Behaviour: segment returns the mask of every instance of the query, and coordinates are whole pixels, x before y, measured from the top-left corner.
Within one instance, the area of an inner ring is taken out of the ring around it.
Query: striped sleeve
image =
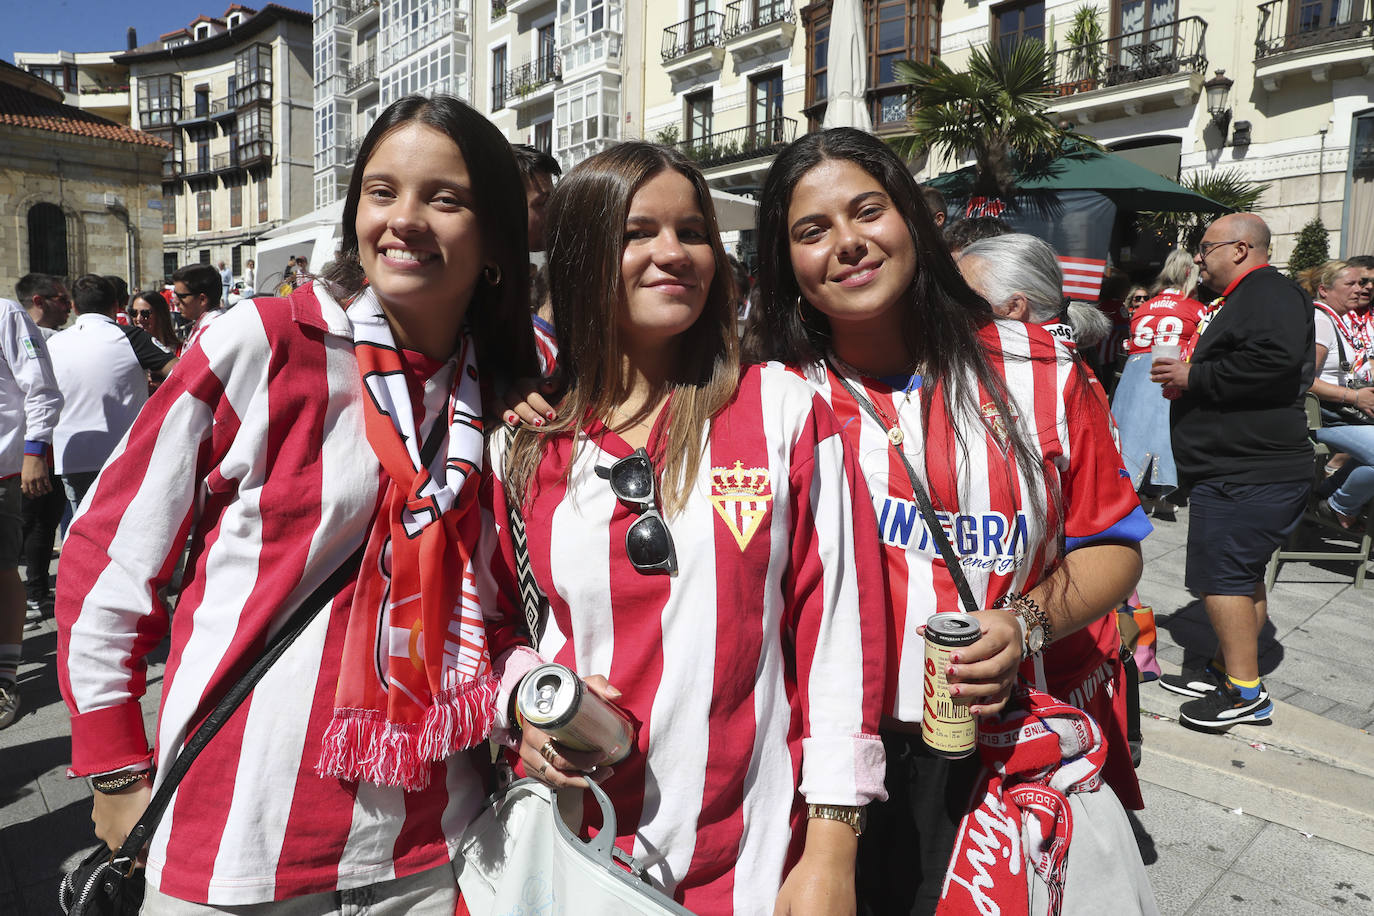
[[[244,408],[264,374],[262,370],[232,373],[235,362],[252,359],[265,366],[270,355],[257,314],[224,324],[185,357],[141,413],[92,488],[65,541],[56,605],[60,689],[72,715],[72,776],[110,771],[151,760],[139,702],[146,689],[146,657],[168,631],[169,612],[160,592],[170,583],[192,525],[198,500],[232,492],[238,483],[215,471],[237,432]],[[238,391],[227,381],[237,378]]]
[[[790,581],[786,592],[796,654],[796,675],[803,719],[802,779],[798,789],[810,804],[862,805],[884,798],[885,753],[877,732],[883,704],[887,627],[884,581],[872,503],[852,449],[825,401],[813,396],[812,417],[793,449],[790,485],[798,518],[792,530]]]
[[[1110,414],[1092,388],[1086,374],[1070,367],[1063,396],[1068,438],[1067,449],[1068,465],[1062,476],[1063,498],[1065,509],[1065,549],[1071,550],[1106,541],[1140,542],[1151,533],[1152,528],[1142,509],[1112,434]]]

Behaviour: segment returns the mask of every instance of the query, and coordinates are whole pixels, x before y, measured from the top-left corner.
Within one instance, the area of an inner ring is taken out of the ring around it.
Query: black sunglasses
[[[632,506],[640,516],[628,529],[625,539],[626,551],[632,565],[640,573],[649,574],[661,572],[671,576],[677,574],[677,561],[673,540],[665,521],[657,506],[656,486],[654,469],[646,450],[642,446],[625,458],[618,460],[609,466],[596,466],[597,475],[608,480],[617,499]]]
[[[185,300],[198,294],[194,292],[180,293],[172,290],[172,295],[179,300]]]
[[[153,313],[152,310],[146,309],[134,309],[129,312],[130,317],[136,320],[140,320],[144,318],[151,318]]]

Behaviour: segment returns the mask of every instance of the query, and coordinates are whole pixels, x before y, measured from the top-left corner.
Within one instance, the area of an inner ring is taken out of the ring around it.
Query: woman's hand
[[[1374,387],[1368,387],[1354,390],[1354,403],[1357,408],[1367,416],[1374,417]]]
[[[506,407],[502,414],[502,421],[513,427],[523,424],[538,428],[557,418],[556,411],[547,398],[552,398],[560,385],[555,377],[547,379],[521,379],[516,381],[506,393],[504,398]]]
[[[838,821],[812,817],[806,821],[807,836],[803,855],[787,876],[776,898],[774,916],[852,916],[856,913],[855,872],[855,858],[857,850],[857,836],[849,825]]]
[[[117,792],[109,794],[94,792],[92,815],[96,836],[106,844],[112,852],[120,848],[146,809],[151,799],[152,791],[149,779],[145,778]]]
[[[526,773],[555,788],[571,786],[586,789],[586,775],[600,782],[614,772],[612,768],[599,766],[605,755],[600,751],[580,751],[566,748],[537,727],[527,724],[523,727],[519,754],[525,767]],[[609,684],[603,675],[593,675],[583,679],[588,687],[600,697],[612,703],[622,696],[621,692]]]
[[[1019,624],[1014,614],[1004,609],[987,609],[972,614],[980,622],[982,636],[970,646],[955,648],[947,676],[952,696],[967,703],[975,715],[991,715],[1001,711],[1011,694],[1023,656],[1023,644]]]

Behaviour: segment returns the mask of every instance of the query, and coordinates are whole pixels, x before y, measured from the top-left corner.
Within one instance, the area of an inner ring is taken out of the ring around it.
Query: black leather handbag
[[[176,758],[145,810],[118,851],[113,853],[103,844],[91,851],[77,867],[63,878],[59,891],[59,901],[62,911],[70,916],[136,916],[141,908],[145,892],[145,879],[138,860],[178,785],[194,760],[247,697],[255,685],[323,608],[329,605],[361,563],[364,547],[360,548],[306,599],[271,640],[263,654],[221,700],[206,720],[192,735]]]

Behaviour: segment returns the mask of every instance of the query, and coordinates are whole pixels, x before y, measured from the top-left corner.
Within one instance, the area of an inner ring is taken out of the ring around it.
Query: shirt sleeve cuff
[[[46,457],[50,443],[43,441],[26,439],[24,442],[24,455],[31,456]]]
[[[145,735],[141,708],[136,700],[122,704],[73,715],[71,720],[72,752],[73,759],[68,771],[68,777],[81,777],[109,773],[151,762],[152,754]]]
[[[514,748],[519,744],[520,732],[517,724],[511,721],[512,699],[521,681],[527,673],[545,662],[534,650],[524,646],[518,646],[505,655],[498,665],[499,683],[491,739],[498,744]]]
[[[1131,512],[1102,532],[1085,536],[1065,538],[1065,548],[1066,552],[1104,542],[1125,543],[1141,543],[1154,529],[1148,517],[1140,506],[1136,506]]]
[[[862,806],[874,801],[886,800],[887,794],[884,784],[886,771],[885,752],[881,738],[876,735],[858,734],[850,737],[834,736],[814,736],[802,740],[802,778],[799,790],[809,804],[823,804],[849,806]]]

